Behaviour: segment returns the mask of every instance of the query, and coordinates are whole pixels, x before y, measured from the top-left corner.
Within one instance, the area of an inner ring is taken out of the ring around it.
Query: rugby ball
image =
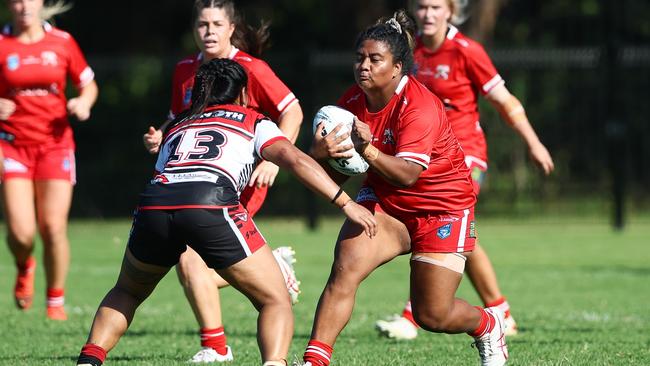
[[[343,127],[338,131],[337,136],[351,131],[354,121],[354,115],[350,112],[342,108],[336,106],[328,105],[319,109],[314,118],[313,123],[313,132],[317,132],[318,125],[323,124],[323,129],[320,135],[325,136],[337,126],[342,123]],[[330,166],[340,173],[350,176],[362,174],[367,171],[369,165],[353,147],[350,151],[354,155],[350,158],[329,159],[328,162]],[[346,145],[352,143],[351,137],[349,137],[340,143]]]

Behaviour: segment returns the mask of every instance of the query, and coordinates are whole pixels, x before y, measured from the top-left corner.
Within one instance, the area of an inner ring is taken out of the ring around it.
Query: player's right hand
[[[335,136],[343,126],[343,124],[339,124],[323,137],[322,133],[325,126],[321,123],[317,126],[309,153],[312,158],[316,160],[322,160],[330,158],[350,158],[354,155],[350,151],[354,146],[350,144],[342,144],[344,140],[350,136],[349,132],[344,133],[339,136]]]
[[[369,210],[362,206],[351,200],[343,206],[342,210],[349,220],[363,227],[365,233],[372,239],[377,233],[378,228],[376,220],[373,214]]]
[[[9,99],[0,98],[0,120],[7,120],[14,112],[16,108],[15,102]]]
[[[160,148],[160,144],[162,141],[162,131],[156,129],[152,126],[150,126],[147,132],[143,136],[143,142],[146,149],[150,154],[157,154]]]

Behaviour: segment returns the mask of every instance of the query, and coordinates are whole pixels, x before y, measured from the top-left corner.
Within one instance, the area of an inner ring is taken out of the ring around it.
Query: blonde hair
[[[66,12],[72,8],[72,5],[65,2],[65,0],[56,0],[46,5],[44,4],[40,14],[43,20],[51,20],[55,16]]]
[[[450,8],[451,16],[448,20],[451,24],[458,25],[464,23],[467,19],[467,15],[465,11],[469,3],[469,0],[445,0],[449,8]],[[417,8],[417,4],[418,0],[410,0],[410,9],[413,13]]]

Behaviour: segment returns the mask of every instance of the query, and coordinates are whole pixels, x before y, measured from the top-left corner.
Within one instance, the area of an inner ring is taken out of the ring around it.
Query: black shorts
[[[228,267],[247,257],[267,243],[244,208],[240,205],[236,207],[207,209],[136,210],[128,243],[128,247],[136,259],[144,263],[167,267],[172,267],[178,263],[180,255],[186,250],[186,246],[193,248],[203,259],[210,268],[221,269]]]

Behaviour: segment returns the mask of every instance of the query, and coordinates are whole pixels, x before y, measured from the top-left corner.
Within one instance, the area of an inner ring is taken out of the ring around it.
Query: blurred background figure
[[[293,144],[297,139],[303,115],[298,99],[276,75],[265,62],[257,58],[267,46],[269,36],[267,26],[263,24],[258,30],[246,24],[236,10],[233,2],[229,0],[196,0],[193,9],[194,40],[201,52],[181,60],[176,66],[173,77],[170,119],[190,107],[195,73],[201,64],[220,58],[231,59],[243,66],[248,75],[247,95],[249,107],[270,117]],[[200,327],[201,349],[191,358],[190,362],[219,362],[232,360],[232,353],[226,342],[226,334],[223,326],[219,296],[219,288],[229,285],[216,272],[210,269],[192,248],[188,247],[177,265],[177,273]],[[269,187],[273,185],[279,170],[278,166],[268,161],[259,161],[247,168],[252,170],[249,183],[241,194],[241,201],[250,216],[254,217],[263,204]],[[283,272],[288,290],[294,303],[298,301],[299,283],[293,270],[294,252],[290,247],[280,247],[272,251]],[[143,137],[145,145],[150,152],[157,152],[162,138],[162,132],[151,127]]]
[[[3,157],[2,188],[3,206],[7,229],[7,241],[17,268],[14,295],[18,309],[26,310],[32,306],[36,261],[33,256],[35,233],[39,233],[44,245],[44,262],[47,291],[47,317],[56,320],[67,320],[64,308],[64,291],[70,256],[67,228],[68,215],[72,199],[73,187],[76,181],[75,144],[68,117],[86,121],[97,98],[98,91],[93,72],[73,37],[68,33],[52,26],[47,20],[69,8],[61,1],[45,7],[43,0],[6,0],[12,22],[3,27],[0,39],[0,146]],[[66,100],[65,94],[67,77],[72,80],[79,96]]]
[[[414,52],[415,59],[414,76],[443,101],[451,127],[465,153],[465,161],[470,171],[475,193],[478,195],[488,169],[487,144],[479,119],[478,96],[482,94],[499,113],[503,119],[525,142],[532,160],[536,163],[546,176],[555,169],[551,156],[534,131],[519,100],[509,92],[489,57],[481,45],[465,36],[450,22],[454,19],[462,19],[462,9],[457,0],[410,0],[409,8],[417,23],[419,34]],[[517,334],[517,325],[511,313],[509,304],[501,292],[493,266],[485,250],[477,243],[476,248],[467,261],[466,272],[472,284],[486,307],[498,306],[506,313],[507,335]],[[410,301],[408,301],[401,315],[378,321],[376,327],[380,333],[390,338],[403,339],[414,339],[417,335],[417,325],[413,318]]]

